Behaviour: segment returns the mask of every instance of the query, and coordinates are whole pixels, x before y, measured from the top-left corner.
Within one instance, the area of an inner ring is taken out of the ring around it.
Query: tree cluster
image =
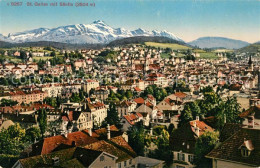
[[[208,89],[205,89],[204,95],[204,99],[202,100],[198,100],[194,102],[188,103],[185,104],[184,108],[181,112],[180,120],[179,125],[181,125],[189,121],[193,120],[198,116],[202,119],[203,119],[210,116],[214,117],[215,121],[211,126],[217,129],[221,129],[224,125],[225,122],[230,123],[240,123],[242,119],[238,116],[241,112],[240,105],[235,97],[229,97],[225,99],[223,99],[216,93],[210,89],[210,91],[208,87]],[[207,90],[211,92],[206,92]]]
[[[147,97],[149,94],[154,96],[155,97],[157,101],[161,101],[167,96],[168,96],[167,92],[164,88],[158,87],[155,85],[151,85],[147,87],[145,88],[147,89],[145,89],[143,94],[140,96],[145,97]]]

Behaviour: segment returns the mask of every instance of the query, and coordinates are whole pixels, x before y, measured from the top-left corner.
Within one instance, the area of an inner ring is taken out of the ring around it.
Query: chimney
[[[110,131],[110,125],[108,123],[107,128],[107,139],[109,140],[111,138]]]
[[[196,121],[199,121],[199,116],[196,116]]]
[[[150,135],[153,135],[153,128],[151,126],[150,131]]]
[[[92,130],[93,129],[89,128],[88,132],[91,137],[92,135]]]
[[[226,114],[224,114],[224,125],[226,122]]]
[[[68,131],[65,131],[64,134],[65,138],[69,137],[68,136]]]
[[[84,110],[88,109],[87,108],[87,103],[84,103]]]
[[[254,117],[255,116],[252,115],[248,116],[247,121],[248,119],[248,128],[254,128]]]
[[[196,127],[195,130],[196,135],[199,137],[199,134],[200,132],[198,127]]]

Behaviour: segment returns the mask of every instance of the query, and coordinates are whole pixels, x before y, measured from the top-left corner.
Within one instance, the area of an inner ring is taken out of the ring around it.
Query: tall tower
[[[253,71],[253,66],[252,57],[251,54],[248,62],[249,66],[249,70],[252,71]]]

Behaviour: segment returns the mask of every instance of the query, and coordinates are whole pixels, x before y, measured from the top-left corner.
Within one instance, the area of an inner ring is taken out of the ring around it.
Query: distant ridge
[[[230,38],[220,37],[202,37],[188,43],[189,44],[193,46],[198,46],[200,48],[220,48],[233,49],[237,49],[250,45],[250,43],[244,41],[231,39]]]
[[[104,45],[100,44],[72,44],[56,42],[46,41],[33,42],[17,43],[12,43],[8,42],[0,41],[0,48],[4,48],[21,47],[41,47],[50,46],[59,49],[99,49],[104,47]]]
[[[237,52],[242,52],[255,53],[260,52],[260,41],[255,43],[254,43],[248,46],[238,49]]]
[[[131,37],[115,40],[109,43],[107,46],[111,47],[127,45],[128,44],[144,44],[145,42],[149,42],[166,43],[173,43],[182,45],[191,46],[182,41],[178,41],[167,37],[156,36],[152,37],[142,36],[138,36],[136,37]]]

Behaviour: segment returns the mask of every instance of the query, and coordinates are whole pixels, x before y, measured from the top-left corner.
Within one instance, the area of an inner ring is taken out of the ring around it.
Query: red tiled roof
[[[176,92],[174,95],[177,97],[182,98],[184,98],[188,95],[182,92]]]
[[[137,119],[142,117],[143,116],[139,113],[133,114],[133,113],[129,115],[126,115],[122,116],[126,119],[129,124],[134,125],[136,120],[137,120]]]
[[[136,113],[136,114],[139,118],[143,117],[141,113]]]
[[[192,120],[194,121],[190,121],[190,125],[192,129],[193,132],[195,132],[195,126],[194,128],[196,122],[196,127],[198,127],[200,129],[199,134],[200,135],[204,134],[205,131],[213,131],[213,128],[212,128],[203,122],[204,121]]]
[[[144,99],[141,97],[137,98],[133,100],[138,104],[144,104]]]
[[[135,91],[139,92],[143,91],[138,87],[134,87]]]
[[[160,65],[158,64],[150,64],[149,67],[149,69],[158,69],[156,70],[160,69]]]
[[[168,104],[172,106],[174,105],[174,102],[169,98],[165,98],[164,101]]]
[[[107,132],[107,128],[103,128],[99,129],[94,131],[94,132],[99,135],[104,134],[108,133]],[[119,131],[117,127],[115,125],[111,125],[110,127],[110,131]]]
[[[98,139],[91,137],[87,134],[83,132],[79,131],[77,132],[69,133],[67,137],[67,138],[61,135],[45,138],[43,141],[42,147],[41,154],[46,154],[50,153],[56,148],[60,145],[63,144],[68,145],[72,145],[74,141],[76,146],[81,146],[93,143],[98,141]],[[35,145],[37,145],[36,143]]]

